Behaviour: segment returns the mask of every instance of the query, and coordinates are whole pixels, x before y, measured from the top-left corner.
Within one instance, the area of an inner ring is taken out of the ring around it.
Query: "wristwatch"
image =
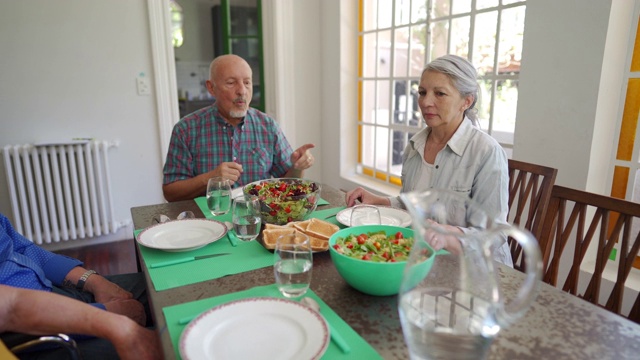
[[[79,279],[76,286],[77,290],[82,291],[87,280],[91,275],[96,274],[97,274],[97,272],[93,270],[89,270],[85,272]]]

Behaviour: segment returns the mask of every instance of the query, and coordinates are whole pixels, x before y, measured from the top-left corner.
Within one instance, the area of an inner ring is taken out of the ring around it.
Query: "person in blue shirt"
[[[0,284],[21,288],[51,292],[73,298],[107,311],[127,316],[142,326],[152,326],[146,292],[146,284],[142,273],[137,273],[107,276],[102,276],[91,270],[85,269],[81,261],[45,250],[27,239],[16,231],[7,217],[0,213]]]

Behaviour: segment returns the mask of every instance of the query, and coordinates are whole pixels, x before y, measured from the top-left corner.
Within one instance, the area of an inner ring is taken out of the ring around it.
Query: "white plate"
[[[204,219],[184,219],[180,220],[174,220],[152,226],[142,231],[139,235],[137,241],[142,245],[152,248],[168,251],[187,251],[194,250],[216,241],[223,237],[226,233],[227,229],[225,225],[219,221]]]
[[[230,302],[213,308],[205,312],[190,322],[181,335],[179,343],[179,351],[182,358],[186,360],[231,359],[250,359],[254,360],[265,359],[319,359],[326,350],[330,339],[327,323],[321,315],[298,302],[276,298],[251,298]]]
[[[379,225],[387,225],[406,227],[410,225],[412,221],[410,214],[404,210],[391,207],[381,206],[374,206],[379,210],[381,223]],[[356,211],[353,221],[353,226],[366,225],[378,225],[374,220],[364,218],[367,217],[363,209],[362,212]],[[351,217],[354,207],[350,207],[339,212],[336,216],[337,221],[346,226],[351,226]]]

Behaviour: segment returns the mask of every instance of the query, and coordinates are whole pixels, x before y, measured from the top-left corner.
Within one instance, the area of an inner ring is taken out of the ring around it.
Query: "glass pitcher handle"
[[[537,241],[532,234],[515,226],[506,226],[498,227],[498,231],[516,240],[523,250],[525,264],[526,264],[525,272],[525,277],[515,297],[503,307],[500,322],[503,326],[511,323],[521,317],[525,313],[532,303],[537,295],[540,284],[542,267],[541,255]]]

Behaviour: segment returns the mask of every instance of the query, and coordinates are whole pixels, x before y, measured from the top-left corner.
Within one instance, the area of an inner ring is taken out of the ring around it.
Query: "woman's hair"
[[[464,111],[464,115],[470,119],[474,125],[479,126],[477,111],[475,108],[478,98],[478,94],[479,86],[477,80],[477,72],[473,65],[465,58],[455,55],[450,54],[438,58],[430,62],[423,71],[423,75],[425,71],[433,71],[447,75],[451,79],[453,84],[463,97],[473,95],[473,101],[470,107]]]

